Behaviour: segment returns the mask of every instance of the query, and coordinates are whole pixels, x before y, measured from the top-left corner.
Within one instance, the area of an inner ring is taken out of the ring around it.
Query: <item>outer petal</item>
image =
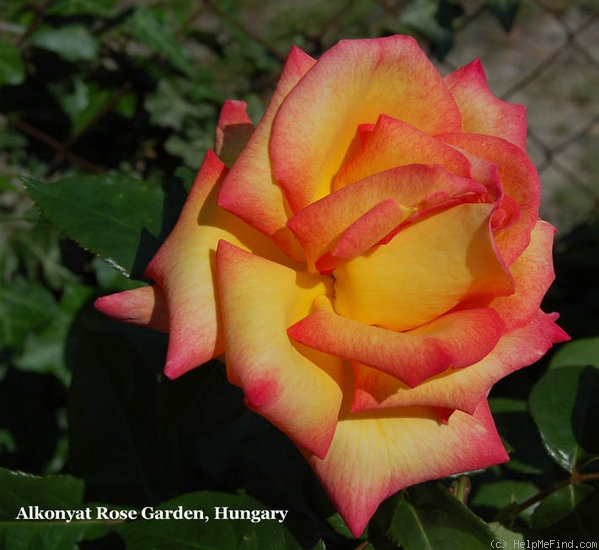
[[[443,141],[489,161],[497,165],[505,194],[515,202],[520,208],[518,219],[504,230],[497,232],[496,237],[497,245],[505,261],[509,266],[527,248],[530,239],[530,235],[538,218],[538,212],[540,200],[540,183],[536,169],[530,159],[521,149],[502,139],[491,136],[464,133],[438,136]]]
[[[416,386],[425,380],[450,368],[466,367],[482,359],[491,351],[502,335],[504,326],[498,314],[493,309],[475,309],[450,313],[413,331],[402,333],[360,323],[337,315],[320,299],[317,303],[317,310],[288,329],[288,333],[295,341],[327,353],[360,362],[387,373],[411,386]]]
[[[373,324],[399,331],[408,330],[429,322],[452,309],[464,300],[476,297],[508,295],[513,292],[511,277],[497,255],[489,227],[493,206],[485,204],[462,204],[402,229],[387,245],[379,246],[370,254],[356,258],[334,271],[335,283],[335,310],[342,315],[369,325]]]
[[[243,251],[225,241],[220,242],[217,253],[217,270],[220,301],[224,322],[228,372],[231,381],[241,386],[245,393],[247,405],[283,431],[298,445],[319,456],[325,455],[333,436],[342,399],[341,381],[342,375],[342,360],[311,352],[309,358],[293,345],[286,333],[286,327],[307,314],[315,297],[327,293],[324,278],[301,273]]]
[[[376,173],[400,166],[411,164],[425,164],[442,166],[451,173],[459,176],[470,177],[471,173],[470,163],[458,150],[440,141],[423,131],[403,121],[392,118],[386,115],[380,115],[376,123],[370,131],[362,132],[361,146],[360,150],[352,159],[345,163],[334,179],[334,188],[337,189]]]
[[[216,192],[226,169],[213,152],[209,151],[194,183],[176,226],[147,268],[147,275],[155,280],[165,294],[169,313],[169,343],[165,372],[168,377],[174,378],[222,353],[223,349],[220,334],[220,320],[217,312],[213,276],[213,257],[219,238],[226,238],[248,249],[258,251],[267,257],[282,259],[283,254],[268,239],[216,205]]]
[[[317,64],[302,79],[284,101],[274,122],[270,147],[274,171],[294,213],[332,190],[332,180],[356,144],[358,125],[376,122],[381,113],[406,122],[430,134],[458,131],[461,127],[461,119],[458,108],[439,74],[412,37],[394,36],[386,38],[342,41],[322,55]]]
[[[295,234],[304,248],[309,263],[315,263],[326,251],[331,250],[343,233],[355,222],[380,203],[392,198],[405,209],[404,218],[417,211],[423,211],[435,207],[446,207],[459,202],[479,201],[487,193],[484,186],[468,178],[454,176],[441,167],[413,164],[380,172],[343,188],[306,207],[289,220],[288,225]]]
[[[524,106],[503,101],[494,96],[488,87],[485,73],[479,60],[475,60],[470,63],[448,75],[445,81],[460,109],[462,116],[462,132],[473,133],[495,136],[503,138],[525,151],[527,130],[526,115],[526,110]]]
[[[244,101],[228,100],[223,105],[219,118],[216,130],[215,151],[221,160],[229,167],[233,164],[243,149],[252,134],[254,127],[247,113],[247,105]]]
[[[569,340],[568,336],[555,324],[556,316],[538,311],[526,326],[503,336],[491,353],[475,364],[463,369],[449,369],[445,372],[427,380],[415,388],[411,388],[395,378],[378,370],[354,363],[354,376],[356,391],[352,409],[357,411],[400,406],[431,406],[472,413],[481,401],[485,399],[491,387],[498,381],[513,372],[531,364],[543,356],[553,343]]]
[[[456,410],[445,423],[439,422],[433,408],[399,408],[384,412],[351,414],[340,420],[333,441],[325,459],[307,455],[307,459],[327,490],[328,494],[353,533],[358,537],[381,502],[402,488],[421,482],[505,462],[508,458],[494,425],[486,401],[482,401],[472,416]]]
[[[522,327],[531,317],[535,316],[547,291],[555,277],[553,267],[552,248],[555,229],[549,224],[539,219],[531,235],[530,244],[510,268],[514,281],[515,293],[508,297],[497,297],[490,305],[501,315],[509,330]]]
[[[94,305],[98,310],[116,320],[133,324],[150,327],[163,332],[167,332],[169,327],[167,306],[163,291],[156,285],[152,285],[129,290],[98,298]]]
[[[283,250],[294,259],[301,259],[302,254],[293,236],[285,226],[287,219],[286,206],[282,191],[273,177],[268,147],[273,120],[282,102],[297,83],[316,61],[295,46],[290,53],[273,96],[263,117],[243,151],[223,183],[218,200],[220,206],[244,220],[249,224],[277,241]]]

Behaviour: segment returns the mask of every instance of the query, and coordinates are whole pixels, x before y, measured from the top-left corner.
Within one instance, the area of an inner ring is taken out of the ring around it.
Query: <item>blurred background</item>
[[[254,119],[259,119],[292,43],[316,57],[341,38],[377,36],[399,33],[414,34],[445,74],[477,57],[482,60],[492,91],[502,99],[527,105],[529,121],[529,151],[540,172],[543,184],[542,215],[564,231],[596,214],[598,205],[597,112],[599,85],[597,0],[354,0],[323,2],[316,0],[262,2],[251,0],[217,0],[159,2],[62,0],[29,2],[4,0],[0,4],[1,168],[2,188],[9,191],[21,175],[33,174],[52,180],[72,173],[114,170],[164,182],[181,164],[195,171],[211,141],[220,103],[228,97],[247,100]],[[11,197],[4,196],[5,209],[11,209]]]

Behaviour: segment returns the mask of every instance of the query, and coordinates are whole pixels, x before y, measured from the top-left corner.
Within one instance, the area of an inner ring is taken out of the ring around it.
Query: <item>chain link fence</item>
[[[467,62],[470,54],[478,54],[486,68],[491,89],[502,99],[527,105],[529,128],[528,150],[539,171],[543,188],[541,214],[563,230],[567,230],[575,224],[599,213],[599,55],[599,23],[596,6],[565,0],[530,0],[523,3],[516,23],[510,33],[504,33],[488,13],[474,6],[469,24],[458,33],[454,50],[449,54],[446,65],[453,68]]]

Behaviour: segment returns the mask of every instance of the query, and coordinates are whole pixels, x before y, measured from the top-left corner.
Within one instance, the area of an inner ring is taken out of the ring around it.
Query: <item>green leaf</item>
[[[0,40],[0,85],[18,85],[24,82],[25,78],[25,67],[18,48],[8,41]]]
[[[109,263],[127,275],[141,272],[158,247],[157,237],[161,229],[164,194],[161,187],[120,175],[104,175],[100,176],[78,176],[46,184],[32,178],[24,178],[25,186],[43,215],[68,236],[85,248],[104,257]]]
[[[564,518],[574,511],[581,502],[595,490],[593,486],[583,483],[565,486],[552,493],[543,500],[535,510],[530,523],[530,527],[534,529],[544,529],[556,523]]]
[[[183,510],[192,511],[197,509],[198,519],[183,521],[174,519],[166,520],[139,520],[118,526],[117,530],[125,541],[128,550],[174,550],[224,548],[251,550],[273,549],[290,550],[301,548],[285,527],[278,514],[275,519],[266,519],[254,522],[250,519],[217,519],[217,511],[223,512],[226,507],[230,512],[243,511],[251,516],[259,517],[270,512],[261,503],[246,495],[235,495],[217,492],[207,491],[186,494],[162,504],[156,510],[175,510],[181,506]],[[199,519],[200,513],[207,519]]]
[[[41,286],[19,279],[11,283],[0,286],[0,349],[7,347],[19,347],[28,333],[41,327],[54,317],[56,306],[53,296]]]
[[[529,401],[529,406],[542,438],[545,448],[556,463],[569,472],[582,469],[588,462],[599,457],[599,431],[595,425],[599,416],[599,368],[587,367],[565,367],[548,371],[532,389]]]
[[[377,529],[393,542],[406,550],[467,550],[489,549],[494,536],[488,525],[464,506],[440,484],[431,483],[413,487],[390,498],[381,505],[373,520]]]
[[[497,511],[520,503],[537,494],[539,490],[533,483],[526,481],[515,481],[506,479],[493,482],[485,483],[478,489],[470,501],[471,505],[476,508],[484,508],[489,509],[496,513]],[[532,512],[531,508],[527,508],[522,514],[524,517],[529,516]]]
[[[87,84],[81,78],[75,77],[72,90],[67,90],[64,85],[58,86],[51,86],[55,97],[71,120],[71,133],[75,134],[85,127],[88,122],[102,109],[114,92],[107,88],[103,88],[93,84]]]
[[[170,60],[173,65],[184,73],[189,76],[194,76],[194,68],[187,54],[173,30],[156,11],[150,8],[142,7],[136,9],[128,20],[131,33],[138,40],[143,43],[156,53],[160,55],[164,55]]]
[[[495,15],[505,30],[509,31],[512,27],[515,17],[520,6],[521,0],[485,0],[485,4],[489,10]]]
[[[452,48],[454,39],[453,20],[462,15],[463,11],[461,7],[455,3],[436,0],[412,0],[402,12],[401,23],[425,37],[434,47],[435,55],[442,60]]]
[[[99,50],[99,45],[96,39],[84,25],[68,25],[58,28],[44,26],[35,31],[29,38],[31,44],[37,47],[45,49],[54,52],[67,61],[89,61],[95,59]]]
[[[191,119],[199,120],[209,118],[214,115],[214,110],[212,106],[205,104],[190,103],[183,94],[184,90],[167,80],[161,80],[155,92],[147,97],[143,105],[150,115],[152,122],[159,126],[181,130],[186,120]],[[212,134],[209,141],[213,141]]]
[[[510,461],[504,466],[512,470],[526,474],[539,474],[552,467],[552,461],[546,454],[535,424],[528,410],[527,403],[523,400],[504,397],[493,397],[488,400],[499,432],[510,455]]]
[[[525,548],[524,536],[520,533],[512,531],[508,529],[498,522],[490,522],[489,526],[495,535],[496,541],[501,541],[502,547],[507,548]],[[504,541],[507,546],[502,546]]]
[[[60,379],[67,385],[70,378],[70,372],[66,367],[64,356],[67,337],[76,313],[81,306],[91,297],[93,291],[90,287],[79,285],[68,285],[65,289],[61,300],[53,314],[51,323],[48,323],[41,331],[29,333],[25,339],[22,353],[17,356],[14,361],[16,368],[36,372],[50,372]]]
[[[567,343],[558,350],[552,358],[549,365],[550,369],[566,366],[578,366],[593,365],[599,368],[599,336],[592,338],[586,338],[580,339]]]
[[[28,507],[37,507],[41,510],[84,510],[83,501],[83,482],[70,476],[51,476],[42,478],[0,468],[0,547],[8,549],[29,548],[40,550],[70,549],[75,547],[77,542],[98,537],[105,533],[105,527],[99,523],[74,520],[69,523],[62,521],[31,520],[31,514],[36,512]]]

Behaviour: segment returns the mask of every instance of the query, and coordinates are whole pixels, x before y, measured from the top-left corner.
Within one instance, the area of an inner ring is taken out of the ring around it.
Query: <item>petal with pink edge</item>
[[[101,297],[96,300],[94,304],[99,311],[112,318],[119,321],[142,326],[147,326],[166,333],[169,327],[167,304],[163,293],[157,285],[152,285],[129,290]]]
[[[527,325],[503,336],[493,350],[479,362],[462,369],[449,369],[412,389],[397,379],[381,371],[361,364],[353,363],[356,392],[351,410],[358,411],[406,406],[430,406],[451,409],[458,409],[472,414],[480,402],[485,399],[490,389],[496,382],[515,371],[527,366],[541,358],[554,343],[560,342],[570,339],[555,323],[556,316],[537,311]]]
[[[388,244],[376,247],[371,253],[354,259],[334,271],[335,285],[334,309],[341,315],[368,325],[376,325],[398,331],[410,330],[433,320],[457,306],[462,300],[508,295],[514,291],[511,276],[497,255],[489,225],[494,205],[480,204],[461,204],[401,229]]]
[[[413,164],[383,171],[351,184],[312,204],[297,213],[287,224],[297,237],[304,249],[309,265],[314,263],[335,245],[344,232],[351,231],[349,227],[381,202],[392,199],[404,209],[404,219],[414,212],[436,207],[442,207],[462,202],[479,201],[486,195],[486,187],[470,179],[453,175],[442,167]]]
[[[220,321],[217,310],[213,276],[213,257],[219,239],[226,238],[250,250],[257,251],[267,257],[285,260],[284,256],[272,242],[234,216],[219,208],[216,203],[216,192],[227,169],[213,152],[209,151],[195,181],[175,227],[145,271],[161,288],[167,301],[169,314],[169,343],[164,374],[173,379],[223,352],[220,332]]]
[[[518,147],[500,138],[475,134],[467,134],[448,134],[437,137],[444,142],[466,151],[471,154],[487,160],[497,165],[505,194],[519,206],[519,216],[509,227],[496,233],[496,239],[497,245],[506,263],[510,266],[515,260],[527,247],[530,239],[530,235],[538,218],[538,212],[540,200],[540,184],[538,174],[534,165],[527,155]]]
[[[238,157],[252,134],[254,127],[247,113],[247,105],[244,101],[232,100],[226,100],[223,105],[216,128],[215,152],[227,167],[230,167]]]
[[[363,132],[360,150],[352,159],[345,163],[334,179],[334,189],[337,189],[376,173],[400,166],[412,164],[440,165],[451,173],[459,176],[470,177],[471,173],[469,161],[456,149],[440,141],[423,131],[403,121],[395,119],[385,115],[380,115],[376,123],[370,131]]]
[[[316,310],[288,329],[288,334],[296,341],[324,352],[368,365],[399,379],[409,386],[416,386],[425,380],[450,368],[463,368],[479,361],[491,351],[502,335],[504,326],[498,314],[492,309],[475,309],[449,313],[428,324],[409,332],[399,332],[368,325],[337,315],[332,309],[327,299],[316,301]]]
[[[307,454],[307,460],[323,484],[335,506],[354,535],[359,536],[381,502],[399,490],[414,484],[458,473],[486,467],[507,461],[508,456],[497,433],[486,401],[482,401],[472,416],[456,410],[445,423],[439,421],[437,413],[431,408],[400,408],[372,413],[357,413],[341,418],[327,456],[323,459]]]
[[[538,220],[531,234],[531,239],[527,248],[510,267],[510,271],[514,279],[515,293],[510,296],[496,298],[489,306],[497,310],[506,324],[509,330],[521,327],[529,321],[530,317],[536,314],[546,293],[554,279],[552,251],[555,228],[546,222]]]
[[[289,256],[297,260],[302,260],[302,252],[295,239],[285,226],[288,217],[283,192],[273,178],[268,146],[271,135],[273,120],[282,102],[297,83],[317,61],[297,48],[293,47],[288,57],[276,89],[262,119],[257,126],[249,141],[224,181],[217,201],[221,207],[236,215],[252,226],[274,239]]]
[[[291,342],[286,332],[287,327],[308,314],[315,298],[328,292],[326,279],[296,271],[241,250],[225,241],[220,241],[216,258],[219,294],[225,333],[227,365],[230,380],[243,389],[249,407],[263,416],[284,432],[298,445],[319,456],[325,456],[334,433],[343,394],[341,388],[343,363],[341,359],[321,354],[311,354],[310,359]]]
[[[507,102],[499,99],[489,90],[484,70],[479,60],[475,60],[445,77],[445,81],[461,111],[462,117],[462,131],[468,133],[483,134],[503,138],[517,146],[522,150],[526,150],[526,137],[527,131],[526,110],[524,106]]]
[[[379,39],[343,40],[323,54],[316,65],[301,79],[282,104],[274,121],[270,146],[273,168],[277,180],[284,190],[291,209],[295,212],[331,192],[333,179],[342,165],[355,151],[359,143],[358,130],[360,125],[375,123],[381,113],[406,122],[430,134],[459,131],[461,127],[461,116],[453,98],[436,69],[412,37],[394,36]]]

